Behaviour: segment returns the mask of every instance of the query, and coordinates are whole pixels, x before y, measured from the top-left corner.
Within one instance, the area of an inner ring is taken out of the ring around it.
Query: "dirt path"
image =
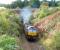
[[[26,39],[23,34],[23,35],[19,38],[19,40],[16,41],[20,41],[20,42],[17,43],[20,45],[19,49],[16,50],[20,50],[20,48],[24,48],[22,50],[45,50],[43,46],[38,44],[38,42],[29,42]],[[20,40],[21,40],[21,41]],[[21,44],[20,44],[21,43]]]

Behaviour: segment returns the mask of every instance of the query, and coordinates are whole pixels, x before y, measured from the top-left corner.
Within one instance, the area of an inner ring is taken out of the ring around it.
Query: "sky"
[[[5,4],[10,4],[14,1],[17,1],[15,0],[0,0],[0,3]]]
[[[15,0],[0,0],[0,3],[5,4],[10,4],[14,1],[17,1]],[[55,0],[58,1],[60,0]],[[25,0],[21,0],[23,1]],[[51,0],[49,0],[49,1],[50,1]]]

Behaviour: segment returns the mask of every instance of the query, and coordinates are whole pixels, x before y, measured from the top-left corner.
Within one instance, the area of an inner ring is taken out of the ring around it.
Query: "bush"
[[[58,6],[60,7],[60,2],[58,2],[57,5]]]
[[[36,16],[32,21],[31,19],[32,23],[34,23],[40,21],[41,19],[47,17],[47,16],[52,14],[58,11],[60,9],[56,7],[50,7],[49,8],[48,3],[42,3],[42,4],[39,9],[35,16]],[[46,4],[46,5],[45,6],[45,4]]]
[[[15,38],[5,34],[6,35],[1,35],[0,38],[0,50],[16,50],[17,47],[16,40]]]
[[[11,35],[21,35],[18,33],[22,33],[22,25],[20,21],[19,22],[19,17],[13,12],[12,12],[9,10],[0,10],[0,34],[4,34],[7,33]]]
[[[46,49],[47,50],[60,50],[60,31],[56,31],[56,30],[51,33],[54,33],[54,35],[49,38],[48,38],[44,40],[44,38],[41,43],[44,45]],[[42,43],[42,42],[43,42],[44,43]]]
[[[59,31],[55,33],[57,34],[54,36],[55,43],[56,49],[56,50],[60,50],[60,32]]]

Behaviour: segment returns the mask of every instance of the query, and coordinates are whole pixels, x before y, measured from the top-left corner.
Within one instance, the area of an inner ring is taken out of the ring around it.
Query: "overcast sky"
[[[0,3],[5,4],[9,4],[13,2],[13,1],[17,1],[15,0],[0,0]],[[55,0],[58,1],[60,0]],[[23,1],[25,0],[21,0]],[[50,1],[51,0],[49,0],[49,1]]]
[[[13,2],[13,1],[17,1],[15,0],[0,0],[0,3],[5,4],[9,4]]]

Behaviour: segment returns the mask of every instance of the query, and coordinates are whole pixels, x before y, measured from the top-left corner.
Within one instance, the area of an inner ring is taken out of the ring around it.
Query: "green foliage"
[[[55,42],[56,50],[60,50],[60,31],[57,31],[55,37],[54,35]]]
[[[30,0],[30,6],[38,8],[40,5],[40,4],[39,0]]]
[[[21,35],[19,33],[23,32],[22,31],[21,22],[19,22],[19,18],[15,13],[10,11],[11,10],[0,10],[0,34],[6,34],[7,33],[11,35]]]
[[[13,2],[9,5],[9,4],[4,7],[11,8],[17,8],[17,7],[21,8],[29,5],[29,2],[27,0],[21,1],[22,0],[17,0]]]
[[[50,15],[58,11],[60,11],[60,8],[56,7],[48,7],[48,4],[45,5],[45,4],[46,3],[42,4],[40,8],[36,14],[35,18],[32,20],[31,19],[32,23],[35,23],[46,17],[48,17],[48,15]],[[43,5],[44,5],[44,6],[43,7]]]
[[[49,13],[48,4],[49,3],[44,3],[46,2],[42,3],[42,4],[39,9],[39,11],[38,11],[36,16],[32,21],[32,22],[36,20],[37,23],[38,20],[36,19],[41,19],[45,17],[49,14],[48,11]]]
[[[49,38],[46,39],[42,38],[41,41],[41,45],[42,43],[44,47],[45,45],[45,49],[48,50],[60,50],[60,31],[54,30],[52,33],[54,34]]]
[[[5,34],[6,35],[1,35],[0,38],[0,50],[16,50],[17,47],[16,40],[15,38]]]
[[[58,3],[57,1],[57,6],[59,6],[60,8],[60,0]]]
[[[23,33],[22,23],[20,22],[20,18],[19,17],[15,11],[11,11],[7,9],[3,9],[5,10],[0,10],[0,50],[17,50],[17,49],[19,46],[17,43],[15,36],[17,36],[21,35],[22,31]],[[13,36],[15,37],[12,37]],[[21,48],[21,50],[22,50],[22,49]]]
[[[40,11],[39,16],[38,14],[38,18],[42,18],[48,15],[48,10],[44,8],[43,7]]]

